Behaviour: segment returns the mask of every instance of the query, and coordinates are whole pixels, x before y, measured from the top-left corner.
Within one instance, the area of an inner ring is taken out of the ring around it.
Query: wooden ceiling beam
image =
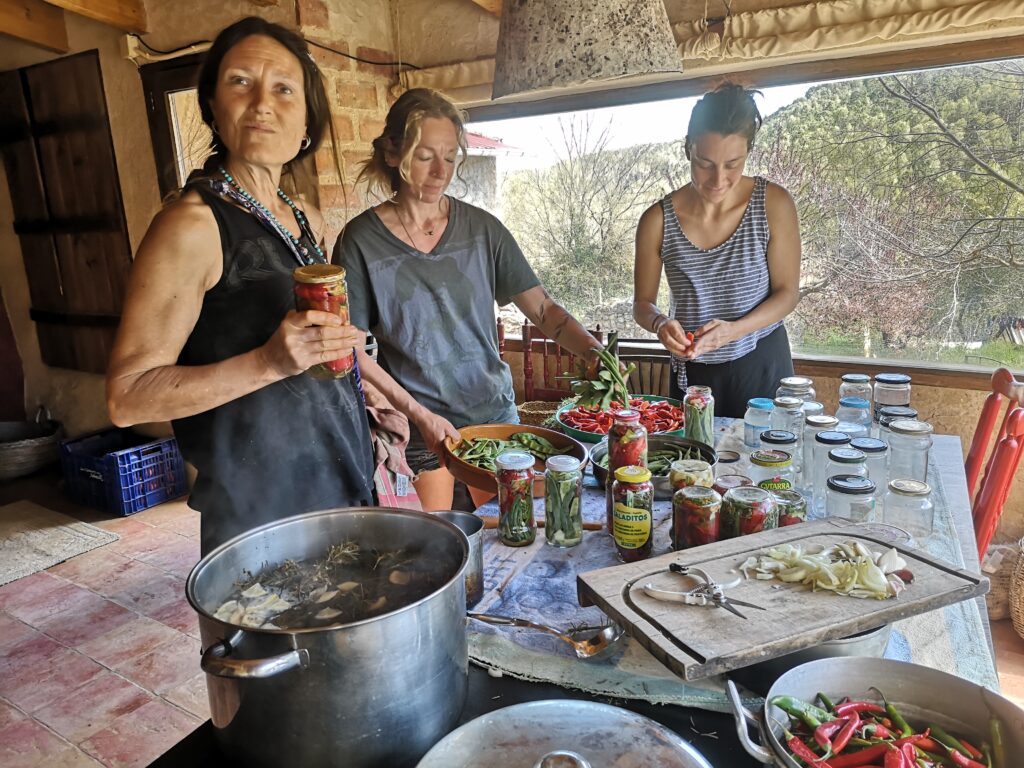
[[[49,4],[114,27],[123,31],[143,34],[148,31],[148,20],[143,0],[46,0]]]
[[[502,8],[503,0],[470,0],[472,2],[495,16],[500,18]]]
[[[0,33],[48,50],[66,54],[69,48],[63,11],[40,0],[0,0]]]

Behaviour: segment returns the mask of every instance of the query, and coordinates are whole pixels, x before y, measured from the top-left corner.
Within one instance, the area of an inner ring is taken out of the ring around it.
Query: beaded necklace
[[[231,197],[266,226],[283,238],[300,264],[306,266],[319,262],[323,264],[327,262],[324,252],[316,241],[305,215],[279,187],[277,194],[292,210],[301,232],[313,246],[316,256],[312,254],[307,246],[278,220],[270,210],[244,189],[222,165],[218,170],[226,181],[228,190],[233,193]]]

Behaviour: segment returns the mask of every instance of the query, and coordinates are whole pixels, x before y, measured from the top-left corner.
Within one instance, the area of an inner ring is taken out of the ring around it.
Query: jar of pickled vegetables
[[[714,480],[712,469],[707,462],[700,460],[676,460],[671,463],[669,473],[670,484],[674,490],[690,486],[700,486],[709,488],[713,486]]]
[[[608,473],[609,481],[614,480],[616,469],[627,466],[647,467],[648,445],[648,433],[640,422],[640,412],[634,409],[624,408],[613,413],[613,423],[609,430],[608,441]],[[607,529],[610,535],[613,531],[613,503],[611,491],[611,481],[606,491],[606,507]]]
[[[709,446],[714,446],[714,398],[710,387],[704,386],[689,386],[684,397],[684,412],[685,434],[687,438],[703,443]]]
[[[697,485],[677,489],[673,495],[672,510],[672,525],[670,537],[672,548],[676,550],[712,543],[719,540],[720,514],[722,499],[718,492],[713,489]]]
[[[613,509],[613,534],[618,555],[625,562],[633,562],[645,559],[651,555],[653,543],[653,506],[654,492],[650,471],[641,466],[626,466],[615,470],[615,480],[612,487]]]
[[[807,518],[807,499],[800,493],[793,490],[782,490],[774,493],[776,503],[778,510],[778,526],[782,527],[805,522]]]
[[[320,263],[296,268],[293,272],[295,303],[297,311],[319,310],[337,315],[345,325],[349,324],[349,311],[344,268],[337,265]],[[350,351],[336,359],[317,364],[307,370],[308,374],[317,379],[330,379],[343,378],[351,372],[354,366],[354,352]]]
[[[778,511],[774,496],[769,490],[755,486],[744,486],[731,489],[724,496],[721,510],[720,539],[732,538],[778,527]]]
[[[548,458],[545,464],[545,537],[548,544],[558,547],[571,547],[579,544],[583,536],[583,527],[581,509],[581,499],[583,478],[580,460],[572,456],[564,455],[556,455]]]
[[[499,510],[498,533],[501,542],[510,546],[527,546],[535,540],[536,528],[533,505],[534,458],[532,454],[521,451],[508,451],[498,455],[495,460]]]
[[[757,486],[772,492],[784,490],[793,490],[795,483],[795,478],[791,453],[781,450],[761,450],[752,452],[750,458],[751,472],[751,478]]]
[[[719,494],[723,496],[732,488],[746,486],[752,486],[753,482],[750,478],[739,474],[731,474],[727,475],[719,475],[714,483],[713,487]]]

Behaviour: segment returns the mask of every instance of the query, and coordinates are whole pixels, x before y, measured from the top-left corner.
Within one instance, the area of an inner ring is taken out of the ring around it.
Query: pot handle
[[[233,638],[216,642],[204,651],[201,658],[201,669],[208,674],[226,678],[239,679],[265,679],[298,668],[306,669],[309,664],[309,654],[306,648],[295,649],[279,655],[261,659],[232,659],[228,657],[232,650],[232,640],[237,641],[239,632]]]
[[[731,679],[727,679],[726,684],[728,696],[735,717],[737,733],[740,742],[744,749],[750,756],[764,764],[774,764],[774,758],[772,752],[753,742],[750,738],[748,731],[748,723],[756,728],[760,725],[756,716],[743,706],[737,687]]]

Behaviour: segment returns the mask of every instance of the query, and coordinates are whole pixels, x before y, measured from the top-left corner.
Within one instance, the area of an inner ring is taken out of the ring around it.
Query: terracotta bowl
[[[493,473],[464,461],[453,454],[453,450],[461,441],[481,437],[507,440],[514,434],[520,432],[528,432],[544,438],[557,448],[572,448],[567,453],[581,460],[584,470],[589,457],[586,448],[578,441],[562,433],[541,427],[519,424],[488,424],[463,427],[459,431],[462,440],[458,441],[448,438],[445,442],[447,468],[455,477],[470,486],[482,490],[497,493],[496,482]],[[544,497],[543,462],[537,459],[535,466],[534,497]]]

